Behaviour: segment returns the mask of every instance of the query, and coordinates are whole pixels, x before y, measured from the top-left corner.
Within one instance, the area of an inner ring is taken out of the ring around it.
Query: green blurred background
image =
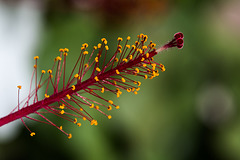
[[[171,49],[156,57],[156,61],[165,64],[166,72],[161,73],[159,77],[152,80],[141,79],[142,85],[138,95],[124,93],[118,100],[114,94],[107,97],[120,105],[121,109],[110,111],[113,117],[110,121],[98,114],[99,125],[95,127],[90,126],[85,123],[79,128],[67,122],[62,122],[65,129],[73,134],[73,138],[69,140],[54,127],[34,122],[27,122],[28,126],[37,133],[35,137],[30,137],[28,131],[22,125],[19,135],[11,141],[0,143],[0,160],[31,159],[105,160],[134,160],[234,160],[240,159],[240,105],[240,76],[239,72],[240,66],[240,2],[236,0],[223,1],[217,0],[147,0],[92,0],[88,1],[80,0],[49,0],[36,3],[43,11],[43,28],[39,44],[36,48],[35,53],[25,59],[30,69],[33,63],[32,56],[40,55],[39,65],[41,69],[46,69],[51,66],[54,57],[58,55],[58,48],[65,47],[70,49],[68,63],[74,63],[75,58],[80,52],[81,44],[87,42],[91,48],[99,42],[104,36],[108,41],[110,50],[116,46],[118,36],[123,37],[131,36],[131,43],[135,42],[136,35],[142,33],[147,34],[149,38],[159,46],[170,40],[176,32],[183,32],[185,44],[183,50]],[[14,1],[4,1],[7,5],[15,6],[20,2]]]

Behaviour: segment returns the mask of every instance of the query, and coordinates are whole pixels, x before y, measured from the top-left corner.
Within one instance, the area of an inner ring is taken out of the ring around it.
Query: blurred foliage
[[[86,124],[79,128],[63,121],[65,129],[73,133],[73,137],[70,141],[62,134],[53,127],[31,122],[27,122],[38,134],[34,137],[29,137],[27,131],[23,128],[20,136],[14,142],[0,145],[0,155],[5,159],[82,159],[86,160],[99,159],[110,160],[117,159],[136,159],[143,160],[147,159],[182,160],[202,159],[231,160],[240,159],[240,121],[239,117],[240,89],[238,69],[240,68],[239,43],[239,31],[235,31],[231,26],[225,23],[221,16],[224,11],[224,1],[173,0],[169,1],[163,0],[152,0],[148,1],[140,0],[125,1],[116,0],[110,1],[104,0],[78,1],[74,0],[56,1],[48,1],[45,17],[46,22],[43,43],[39,46],[40,64],[42,69],[47,69],[51,66],[53,59],[58,53],[58,48],[65,47],[70,49],[68,64],[74,63],[75,58],[80,52],[81,44],[87,42],[91,48],[98,43],[102,37],[107,38],[110,50],[116,46],[118,36],[126,38],[129,34],[132,38],[130,42],[134,42],[137,34],[142,33],[147,34],[151,40],[160,46],[170,39],[175,32],[182,31],[185,36],[185,45],[182,50],[172,49],[156,57],[156,61],[163,63],[166,67],[166,72],[162,73],[155,79],[146,81],[141,79],[142,83],[141,89],[138,95],[124,93],[118,100],[114,95],[108,95],[110,99],[120,105],[121,109],[117,111],[112,111],[113,119],[109,120],[97,114],[100,125],[93,127]],[[198,99],[204,99],[209,106],[202,106]],[[217,103],[220,99],[222,103],[213,106],[211,102]],[[232,102],[230,106],[224,105],[227,100]],[[223,93],[223,97],[218,97],[219,92]],[[215,93],[214,86],[219,89]],[[203,97],[210,92],[209,97]]]

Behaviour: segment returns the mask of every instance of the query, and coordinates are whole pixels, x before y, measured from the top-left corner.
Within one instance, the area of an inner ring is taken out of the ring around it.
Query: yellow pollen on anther
[[[108,110],[107,108],[108,111],[112,110],[112,106],[108,106]]]
[[[130,40],[131,37],[129,36],[128,35],[127,40]]]
[[[124,40],[120,37],[118,37],[117,41],[121,41]]]
[[[97,81],[99,81],[98,77],[96,76],[93,78]]]
[[[116,74],[120,74],[120,73],[116,68]]]
[[[144,61],[145,59],[146,58],[142,57],[141,61]]]
[[[68,94],[65,96],[69,99],[71,99],[70,95]]]
[[[122,83],[123,82],[125,82],[127,81],[123,78],[121,78]]]
[[[68,56],[68,53],[64,52],[66,53],[63,53],[64,56]]]
[[[118,62],[118,58],[115,58],[115,61]]]
[[[63,110],[62,110],[58,113],[63,114],[66,112]]]
[[[39,56],[35,56],[34,59],[34,60],[39,59]]]
[[[129,88],[128,87],[127,92],[131,92],[131,88]]]
[[[74,78],[78,78],[79,76],[80,75],[76,74],[75,73]]]
[[[81,45],[86,48],[89,46],[87,45],[89,44],[85,43]]]
[[[137,68],[135,68],[136,73],[139,73],[139,69]]]
[[[140,87],[136,88],[136,91],[139,91],[140,89]]]
[[[156,64],[154,63],[150,64],[152,65],[152,70],[155,70]]]
[[[99,106],[94,107],[98,110],[99,110]]]
[[[64,48],[65,53],[66,52],[69,52],[69,49],[68,48]]]
[[[47,72],[51,74],[52,72],[53,71],[49,69]]]
[[[122,53],[122,51],[119,47],[118,49],[118,52],[121,53]]]
[[[65,105],[63,104],[59,106],[60,109],[64,109]]]
[[[112,82],[116,85],[117,85],[117,82],[115,81]]]
[[[49,98],[49,95],[45,94],[45,98]]]
[[[65,49],[61,48],[60,47],[59,52],[64,52],[64,50]]]
[[[122,46],[120,45],[118,45],[118,48],[122,49]]]
[[[102,38],[101,40],[102,42],[106,41],[106,38]]]
[[[94,104],[91,104],[90,108],[94,108]]]
[[[57,62],[58,61],[61,61],[62,58],[58,56],[59,57],[56,57]]]
[[[98,57],[95,57],[95,62],[98,62]]]
[[[146,53],[146,58],[150,57],[149,56],[149,53]]]
[[[147,79],[149,77],[146,75],[144,75],[144,79]]]
[[[87,64],[83,65],[87,68],[90,66]]]
[[[35,132],[31,132],[30,135],[30,136],[34,136],[35,134]]]
[[[91,122],[91,125],[97,125],[98,124],[96,120],[93,119]]]
[[[104,47],[106,48],[104,49],[109,50],[109,47],[107,46]]]
[[[104,88],[101,88],[101,92],[104,93]]]
[[[70,86],[72,87],[72,90],[75,90],[75,85]]]
[[[130,45],[126,45],[126,47],[130,49]]]
[[[140,81],[137,82],[139,87],[140,85],[141,87],[141,82]]]
[[[44,74],[47,72],[44,70],[40,71]]]
[[[107,101],[111,104],[113,104],[113,101],[111,100]]]
[[[136,90],[134,93],[134,94],[138,94]]]
[[[86,119],[86,117],[83,117],[84,122]]]
[[[143,67],[146,67],[148,65],[144,64],[143,63]]]
[[[136,49],[136,46],[134,45],[131,46],[133,47],[131,48]]]
[[[121,107],[117,106],[114,108],[118,109]]]
[[[113,117],[110,115],[108,115],[108,119],[111,119]]]
[[[68,139],[71,139],[72,138],[72,134],[70,132],[68,135]]]
[[[81,123],[77,123],[77,124],[80,128],[81,124]]]
[[[18,85],[17,88],[21,89],[23,87],[20,85]]]
[[[96,46],[99,48],[101,48],[101,43],[100,43]]]
[[[147,49],[147,46],[143,46],[142,49]]]
[[[64,127],[60,126],[59,129],[62,130],[63,128]]]
[[[100,72],[101,71],[100,68],[99,69],[97,66],[96,71]]]
[[[133,56],[131,55],[130,54],[129,59],[132,60]]]
[[[97,48],[97,46],[94,46],[93,49],[96,50]]]
[[[83,54],[86,55],[88,54],[88,51],[84,51]]]
[[[125,62],[129,61],[125,58],[122,60]]]
[[[77,123],[77,119],[75,118],[73,122],[75,125]]]

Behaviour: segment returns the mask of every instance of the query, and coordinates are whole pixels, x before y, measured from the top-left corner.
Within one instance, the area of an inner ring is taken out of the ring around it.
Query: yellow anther
[[[147,49],[147,46],[143,46],[142,49]]]
[[[136,88],[136,91],[139,91],[140,89],[140,87]]]
[[[80,111],[83,111],[83,108],[80,108]]]
[[[117,106],[114,108],[118,109],[121,107]]]
[[[107,110],[109,111],[112,110],[112,106],[109,105]]]
[[[20,85],[18,85],[17,88],[21,89],[23,87]]]
[[[139,87],[140,85],[141,87],[141,82],[140,81],[137,82]]]
[[[145,67],[148,65],[144,64],[141,66]]]
[[[154,77],[155,76],[150,76],[149,79],[153,79]]]
[[[61,48],[60,47],[59,52],[64,52],[64,50],[65,49]]]
[[[136,46],[134,45],[131,46],[133,47],[131,48],[136,49]]]
[[[131,92],[131,88],[129,88],[128,87],[127,92]]]
[[[120,97],[120,93],[118,92],[116,94],[118,99]]]
[[[77,119],[75,118],[73,122],[75,125],[77,123]]]
[[[124,40],[120,37],[118,37],[117,41],[121,41]]]
[[[139,53],[142,54],[143,53],[142,49],[138,49]]]
[[[101,88],[101,92],[104,93],[104,88]]]
[[[135,90],[134,94],[138,94],[137,90],[136,92]]]
[[[123,82],[125,82],[127,81],[123,78],[121,78],[122,83]]]
[[[111,100],[107,101],[111,104],[113,104],[113,101]]]
[[[69,99],[71,99],[71,96],[68,94],[65,96]]]
[[[87,64],[83,65],[87,68],[90,66]]]
[[[118,49],[118,52],[121,53],[122,53],[122,51],[119,47]]]
[[[98,57],[95,57],[95,62],[98,62]]]
[[[72,134],[70,132],[68,135],[68,139],[71,139],[72,138]]]
[[[130,40],[131,37],[129,36],[128,35],[127,40]]]
[[[86,48],[85,47],[81,47],[81,50],[85,50]]]
[[[116,68],[116,74],[120,74],[120,73]]]
[[[63,104],[59,106],[60,109],[64,109],[65,105]]]
[[[94,46],[93,49],[96,50],[97,48],[97,46]]]
[[[125,58],[122,60],[125,62],[129,61]]]
[[[80,128],[81,124],[81,123],[77,123],[77,124]]]
[[[132,91],[136,91],[135,90],[134,86],[132,89],[131,87]]]
[[[100,47],[102,46],[100,42],[97,46],[98,48],[102,48]]]
[[[86,119],[86,117],[83,117],[84,122]]]
[[[115,58],[115,61],[118,62],[118,58]]]
[[[62,130],[63,128],[64,127],[60,126],[59,129]]]
[[[149,77],[146,75],[144,75],[144,79],[147,79]]]
[[[87,48],[89,46],[87,45],[89,44],[86,43],[82,44],[82,46],[83,47]]]
[[[35,132],[31,132],[30,135],[30,136],[34,136],[35,134]]]
[[[164,65],[162,64],[158,65],[161,67],[161,71],[164,72],[166,70]]]
[[[126,45],[126,47],[130,49],[130,45]]]
[[[99,110],[99,106],[94,107],[98,110]]]
[[[97,81],[99,81],[98,77],[96,76],[93,78]]]
[[[142,63],[145,59],[143,56],[141,59]]]
[[[40,71],[44,74],[47,72],[44,70]]]
[[[106,41],[106,38],[102,38],[101,40],[102,42]]]
[[[49,95],[45,94],[45,98],[49,98]]]
[[[47,72],[51,74],[52,72],[53,71],[49,69]]]
[[[39,56],[35,56],[34,59],[34,60],[39,59]]]
[[[144,34],[141,33],[140,36],[140,38],[143,38]]]
[[[129,60],[132,60],[133,56],[131,54],[129,57]]]
[[[79,76],[80,75],[76,74],[75,73],[74,78],[78,78]]]
[[[108,119],[111,119],[113,117],[110,115],[108,115]]]
[[[109,47],[107,46],[104,47],[106,48],[104,49],[109,50]]]
[[[68,56],[68,53],[64,52],[66,53],[63,53],[64,56]]]
[[[64,49],[65,52],[69,52],[69,49],[67,48]]]
[[[155,70],[156,64],[154,63],[150,64],[152,65],[152,70]]]
[[[90,108],[94,108],[94,104],[91,104]]]
[[[139,73],[139,69],[137,68],[135,68],[136,73]]]
[[[96,71],[100,72],[101,71],[100,68],[99,69],[97,66]]]
[[[149,53],[146,53],[146,58],[150,57],[149,56]]]
[[[120,45],[118,45],[118,48],[122,49],[122,46]]]
[[[75,85],[70,86],[72,87],[72,90],[75,90]]]
[[[156,46],[155,42],[154,44],[153,42],[151,45],[152,48]]]
[[[83,54],[86,55],[88,54],[88,51],[84,51]]]
[[[112,82],[116,85],[117,85],[117,82],[115,81]]]
[[[91,125],[97,125],[98,124],[96,120],[93,119],[91,122]]]
[[[56,59],[56,61],[61,61],[62,58],[59,56],[57,56]]]
[[[58,113],[63,114],[66,112],[63,110],[62,110]]]

